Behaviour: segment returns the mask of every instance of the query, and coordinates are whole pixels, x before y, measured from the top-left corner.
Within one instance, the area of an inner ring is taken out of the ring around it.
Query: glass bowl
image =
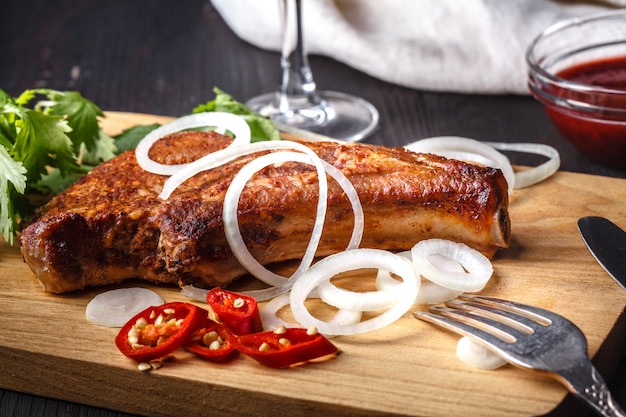
[[[626,10],[617,10],[563,21],[551,26],[538,35],[528,48],[526,56],[528,67],[528,83],[531,94],[543,105],[549,117],[565,138],[591,159],[621,170],[626,170]]]

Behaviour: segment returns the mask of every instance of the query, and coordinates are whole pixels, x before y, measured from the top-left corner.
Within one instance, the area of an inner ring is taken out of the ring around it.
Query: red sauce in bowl
[[[558,76],[564,79],[580,83],[612,89],[623,90],[626,94],[626,56],[620,56],[607,59],[587,62],[570,67],[557,73]]]
[[[560,78],[582,84],[599,87],[596,91],[575,91],[559,86],[551,86],[549,93],[555,99],[556,103],[542,99],[548,114],[561,133],[579,149],[592,159],[622,170],[626,170],[626,55],[612,58],[586,62],[567,68],[556,74]],[[591,106],[594,110],[564,108],[558,104],[562,100],[582,102]],[[611,92],[601,88],[614,90]]]

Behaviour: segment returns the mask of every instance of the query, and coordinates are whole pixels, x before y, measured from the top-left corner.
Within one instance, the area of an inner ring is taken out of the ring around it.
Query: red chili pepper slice
[[[234,335],[226,326],[207,319],[205,325],[196,331],[192,336],[191,341],[184,346],[188,350],[201,357],[213,361],[223,361],[232,357],[237,353],[235,346]]]
[[[211,289],[207,295],[207,301],[211,308],[218,315],[220,321],[232,331],[235,335],[244,335],[259,332],[263,330],[259,310],[256,300],[252,297],[218,288]]]
[[[326,338],[320,333],[311,334],[307,329],[299,328],[279,328],[278,330],[240,336],[237,341],[237,349],[244,354],[249,356],[265,366],[276,368],[283,368],[297,365],[338,353],[338,349]]]
[[[192,334],[206,322],[208,315],[208,311],[189,303],[179,302],[171,302],[158,306],[152,306],[139,313],[129,320],[122,328],[115,339],[115,343],[122,354],[138,362],[148,361],[161,358],[170,354],[188,342]]]

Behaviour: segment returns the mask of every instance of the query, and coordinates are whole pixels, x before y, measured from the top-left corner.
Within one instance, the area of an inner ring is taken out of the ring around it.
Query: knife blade
[[[626,289],[626,232],[606,218],[594,216],[589,216],[579,219],[578,224],[579,231],[585,243],[592,254],[597,261],[614,280],[619,283],[622,288]]]

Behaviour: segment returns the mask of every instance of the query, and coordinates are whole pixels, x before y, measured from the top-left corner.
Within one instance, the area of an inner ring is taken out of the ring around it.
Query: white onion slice
[[[89,302],[86,308],[86,319],[97,325],[109,327],[121,327],[129,320],[138,313],[151,306],[157,306],[164,303],[163,298],[155,292],[149,289],[143,288],[121,288],[104,292],[97,295]]]
[[[326,175],[320,159],[315,156],[292,152],[277,152],[258,157],[246,165],[236,174],[227,191],[224,199],[223,214],[224,229],[227,240],[234,255],[242,266],[255,277],[268,284],[276,286],[284,283],[286,277],[278,275],[267,269],[254,258],[248,250],[240,232],[238,221],[238,206],[239,198],[247,182],[255,173],[269,165],[285,162],[298,162],[315,164],[318,172],[319,194],[315,222],[307,248],[299,266],[292,276],[298,276],[311,265],[321,237],[326,213],[328,188]]]
[[[394,322],[409,310],[413,304],[418,290],[418,281],[412,266],[404,259],[390,252],[374,249],[352,249],[328,256],[315,264],[295,282],[290,294],[290,301],[292,313],[296,321],[303,327],[309,327],[315,325],[321,333],[331,335],[346,335],[362,333],[379,329]],[[387,269],[403,279],[405,291],[401,291],[395,305],[379,315],[364,321],[349,325],[330,323],[312,316],[306,308],[305,301],[310,293],[322,282],[340,273],[361,268],[368,268]]]
[[[289,304],[290,300],[290,293],[283,293],[265,304],[260,310],[261,322],[263,323],[263,327],[265,331],[273,330],[281,326],[288,327],[301,327],[300,324],[287,322],[277,316],[277,312],[282,308]],[[351,324],[357,323],[361,320],[362,312],[358,311],[344,310],[340,309],[335,314],[328,322],[334,324],[350,325]],[[314,290],[309,298],[318,298]]]
[[[412,260],[417,272],[436,284],[458,291],[476,292],[484,288],[493,273],[493,267],[489,259],[477,251],[464,244],[442,239],[429,239],[418,242],[411,250]],[[465,272],[446,272],[433,265],[431,257],[435,253],[455,260],[463,266]]]
[[[455,298],[463,293],[463,291],[453,290],[439,285],[426,279],[421,279],[421,284],[415,300],[415,304],[435,304]],[[436,254],[430,256],[431,263],[436,267],[444,271],[457,272],[464,272],[463,267],[457,262],[451,259]],[[402,283],[390,275],[389,271],[380,269],[377,273],[376,282],[376,287],[380,290],[385,290]],[[411,260],[411,251],[402,251],[398,255]]]
[[[266,141],[250,143],[243,146],[231,146],[204,156],[182,167],[169,177],[164,184],[163,189],[159,197],[166,200],[176,188],[187,180],[199,173],[208,170],[221,166],[238,158],[244,156],[259,152],[274,150],[296,150],[311,155],[316,155],[311,149],[299,143],[286,140],[278,141]]]
[[[457,356],[461,361],[479,369],[488,370],[493,370],[503,366],[508,362],[503,358],[487,348],[479,344],[472,339],[464,336],[460,338],[457,343],[456,352]]]
[[[204,127],[217,127],[221,133],[225,129],[232,132],[235,136],[234,140],[228,147],[250,144],[250,129],[244,119],[239,116],[230,113],[220,112],[206,112],[184,116],[161,126],[152,131],[143,138],[137,146],[135,152],[138,164],[145,170],[152,173],[162,175],[172,175],[178,172],[182,168],[190,164],[162,164],[150,159],[149,154],[150,149],[157,141],[166,136],[175,133],[188,129]]]
[[[515,174],[512,165],[507,157],[493,147],[484,143],[474,139],[455,136],[442,136],[422,139],[406,145],[405,148],[411,151],[421,153],[430,153],[440,155],[452,159],[462,160],[480,165],[496,168],[501,170],[507,182],[509,196],[515,187]]]
[[[514,143],[492,142],[484,142],[495,149],[506,151],[511,151],[536,154],[550,158],[541,164],[528,170],[515,173],[515,188],[521,188],[530,186],[542,181],[553,175],[560,168],[560,156],[557,150],[549,145],[530,143]]]
[[[181,288],[180,294],[196,301],[207,303],[207,297],[209,290],[204,289],[196,287],[192,285],[186,285]]]
[[[343,309],[339,309],[335,314],[332,319],[327,322],[332,325],[336,325],[345,326],[357,323],[362,319],[362,311],[349,310]]]
[[[253,160],[242,168],[234,178],[226,193],[224,202],[223,215],[225,234],[234,255],[242,266],[250,273],[257,278],[273,287],[261,290],[249,291],[244,293],[260,301],[267,300],[289,290],[295,279],[308,269],[313,261],[322,233],[326,214],[328,189],[326,174],[330,174],[341,187],[350,201],[354,215],[353,231],[347,249],[357,248],[360,243],[363,234],[364,220],[363,210],[357,193],[353,185],[340,170],[322,160],[311,150],[305,146],[294,142],[282,141],[270,144],[261,142],[264,149],[273,149],[282,151],[261,156]],[[252,256],[245,245],[239,227],[237,215],[239,198],[247,182],[257,171],[271,164],[292,161],[312,164],[317,168],[319,189],[316,216],[315,222],[307,248],[298,268],[289,278],[276,274],[263,266]],[[296,153],[287,150],[294,148],[304,153]]]
[[[463,291],[447,288],[429,280],[424,279],[415,301],[416,304],[435,304],[455,298],[463,293]],[[464,273],[465,271],[462,265],[457,261],[439,254],[434,254],[429,256],[429,259],[433,266],[444,272]]]
[[[364,230],[364,212],[357,192],[352,183],[343,173],[342,171],[325,161],[322,161],[326,171],[339,185],[345,193],[350,203],[353,212],[354,220],[353,231],[350,240],[346,249],[354,249],[358,248],[361,242]]]
[[[300,327],[297,323],[290,323],[278,317],[277,312],[284,307],[289,304],[290,297],[289,293],[284,293],[275,297],[263,306],[259,311],[264,330],[268,331],[273,330],[281,326],[288,327]]]
[[[420,305],[429,304],[436,304],[456,298],[464,292],[444,287],[428,280],[422,280],[421,288],[416,298],[415,303]]]
[[[312,264],[322,233],[327,205],[327,188],[326,172],[330,174],[340,185],[348,197],[354,213],[354,225],[348,249],[356,248],[360,243],[363,234],[364,220],[364,214],[356,191],[353,185],[340,170],[316,157],[308,155],[285,151],[262,156],[254,160],[242,168],[234,178],[226,193],[223,210],[223,214],[226,237],[236,258],[250,273],[264,282],[271,285],[282,285],[286,277],[278,275],[268,270],[254,259],[246,247],[238,227],[237,212],[239,198],[245,185],[252,175],[268,165],[284,162],[296,162],[315,164],[320,178],[318,205],[316,215],[316,219],[308,246],[298,269],[292,274],[297,277]]]
[[[401,292],[405,291],[406,282],[396,280],[387,272],[396,285],[388,285],[384,289],[380,288],[376,291],[357,292],[339,288],[332,283],[330,279],[320,282],[317,288],[318,293],[321,299],[326,303],[337,308],[358,311],[375,311],[391,308],[401,296]],[[410,260],[400,255],[397,262],[404,261],[411,266]]]

